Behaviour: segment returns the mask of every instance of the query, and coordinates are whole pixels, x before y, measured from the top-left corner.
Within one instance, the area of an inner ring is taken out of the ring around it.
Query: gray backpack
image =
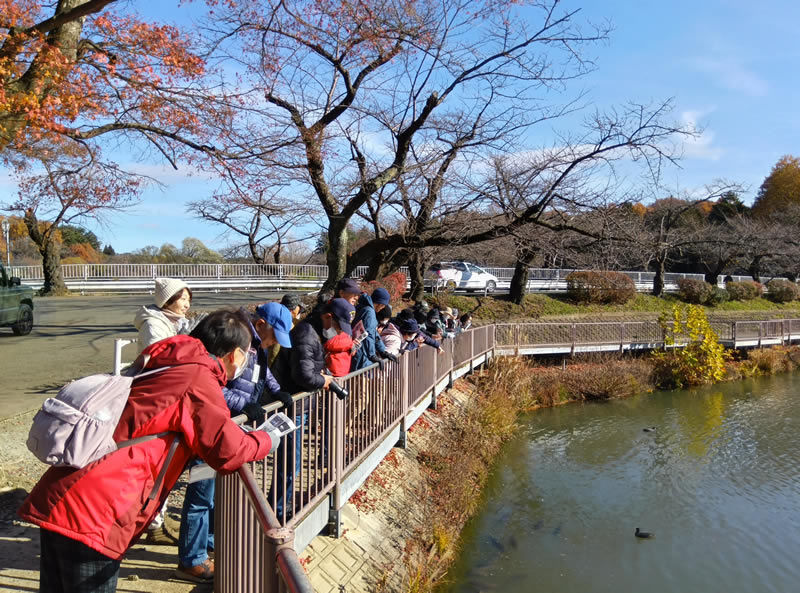
[[[92,375],[70,382],[60,389],[56,397],[46,399],[34,418],[26,443],[29,450],[41,461],[49,465],[81,468],[115,450],[167,435],[163,433],[145,436],[120,443],[113,441],[113,435],[128,399],[133,381],[139,378],[166,370],[172,367],[163,367],[133,376],[101,374]]]

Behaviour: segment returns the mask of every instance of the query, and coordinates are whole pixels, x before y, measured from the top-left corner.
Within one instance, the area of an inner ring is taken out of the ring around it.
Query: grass
[[[428,297],[431,303],[457,308],[460,313],[471,312],[475,321],[484,323],[587,316],[592,317],[639,317],[653,318],[664,312],[669,313],[674,305],[681,302],[676,295],[670,293],[658,298],[650,294],[638,293],[634,299],[623,305],[601,305],[597,304],[581,305],[571,302],[565,294],[532,294],[526,295],[522,305],[514,305],[504,294],[491,297],[454,295],[443,295],[436,298]],[[800,316],[800,302],[776,303],[763,298],[746,301],[728,301],[712,307],[708,306],[702,307],[710,318],[729,317],[735,313],[737,317],[758,318],[781,316]]]

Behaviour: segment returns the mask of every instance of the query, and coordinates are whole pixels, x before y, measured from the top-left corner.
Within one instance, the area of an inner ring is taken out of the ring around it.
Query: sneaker
[[[145,539],[145,544],[158,545],[169,545],[174,546],[178,545],[178,539],[163,525],[154,529],[148,530]]]
[[[197,583],[212,583],[214,579],[214,562],[210,559],[206,559],[202,564],[191,567],[185,567],[180,564],[174,573],[176,578]]]

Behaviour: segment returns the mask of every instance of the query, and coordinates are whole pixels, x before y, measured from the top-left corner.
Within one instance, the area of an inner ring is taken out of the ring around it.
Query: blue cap
[[[276,302],[268,302],[257,307],[256,312],[263,320],[273,328],[276,339],[282,347],[290,348],[292,347],[289,333],[292,328],[292,317],[290,311],[284,306]]]
[[[352,331],[351,324],[355,316],[355,308],[348,300],[341,298],[335,298],[325,305],[324,312],[331,313],[333,317],[337,322],[341,330],[352,336]]]
[[[390,302],[390,296],[389,291],[384,288],[378,286],[373,292],[371,296],[373,303],[378,304],[388,305]]]
[[[403,319],[399,321],[398,329],[401,333],[406,334],[415,334],[419,332],[419,325],[415,319]]]

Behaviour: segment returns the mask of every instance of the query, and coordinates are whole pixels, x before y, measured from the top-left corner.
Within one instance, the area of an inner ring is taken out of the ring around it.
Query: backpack
[[[34,418],[26,443],[29,450],[41,461],[49,465],[81,468],[115,450],[164,436],[168,433],[144,436],[120,443],[113,441],[113,435],[129,396],[133,380],[163,371],[172,367],[164,367],[132,376],[101,374],[92,375],[70,382],[61,388],[56,397],[46,399]]]

